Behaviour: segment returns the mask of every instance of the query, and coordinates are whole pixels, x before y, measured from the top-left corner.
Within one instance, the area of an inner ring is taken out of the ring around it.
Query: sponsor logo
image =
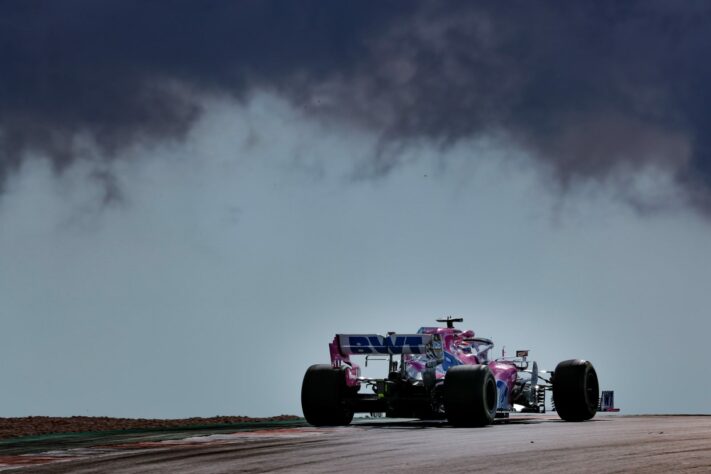
[[[501,380],[497,380],[496,384],[498,393],[498,401],[497,408],[502,409],[509,409],[508,398],[508,387],[506,383]]]
[[[402,354],[403,350],[407,349],[404,353],[421,354],[421,349],[424,345],[423,336],[390,336],[386,337],[380,336],[348,336],[348,343],[350,351],[354,354]]]
[[[451,367],[454,366],[458,365],[462,365],[462,362],[455,357],[455,356],[450,353],[445,351],[444,354],[443,362],[442,363],[442,367],[445,371]]]

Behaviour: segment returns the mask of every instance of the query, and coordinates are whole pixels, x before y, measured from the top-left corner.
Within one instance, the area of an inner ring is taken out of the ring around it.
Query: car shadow
[[[353,420],[352,426],[365,427],[379,429],[423,429],[446,428],[454,427],[445,420],[428,420],[410,419],[388,418],[361,418]],[[508,425],[537,424],[564,421],[556,416],[543,416],[539,415],[533,416],[527,416],[517,415],[506,418],[496,418],[491,426]]]

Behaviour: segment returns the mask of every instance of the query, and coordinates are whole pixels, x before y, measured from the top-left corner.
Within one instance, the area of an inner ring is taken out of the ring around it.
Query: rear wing
[[[442,358],[442,342],[439,334],[391,334],[387,336],[382,336],[375,334],[337,334],[335,340],[338,345],[338,352],[343,356],[377,354],[393,355],[410,354],[422,354],[438,359]]]

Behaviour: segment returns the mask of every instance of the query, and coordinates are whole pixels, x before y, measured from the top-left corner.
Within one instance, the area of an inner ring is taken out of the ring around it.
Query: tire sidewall
[[[330,365],[318,364],[308,368],[303,379],[301,395],[302,410],[308,423],[317,426],[328,426],[348,425],[353,419],[353,412],[344,405],[343,401],[347,392],[346,375],[344,370],[331,367]]]
[[[495,377],[487,365],[462,365],[450,368],[445,376],[444,389],[444,401],[445,413],[449,422],[457,426],[484,426],[492,423],[495,417],[498,400]]]
[[[589,361],[578,359],[571,359],[559,363],[555,370],[553,380],[553,397],[557,413],[562,419],[568,421],[585,421],[593,418],[596,412],[599,398],[599,384],[594,366]]]

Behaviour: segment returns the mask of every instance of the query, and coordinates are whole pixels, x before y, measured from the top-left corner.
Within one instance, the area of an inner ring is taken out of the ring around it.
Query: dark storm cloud
[[[497,132],[530,152],[566,188],[588,180],[601,181],[650,167],[667,174],[684,189],[687,198],[701,209],[711,209],[711,139],[709,135],[711,64],[706,58],[711,47],[711,9],[706,2],[355,2],[305,1],[177,2],[93,1],[0,1],[0,179],[9,177],[30,150],[45,153],[60,170],[78,158],[97,159],[80,148],[80,138],[91,138],[106,160],[130,144],[182,138],[199,114],[202,93],[228,94],[242,100],[257,88],[280,94],[308,114],[370,127],[382,136],[382,151],[373,158],[366,173],[383,173],[397,165],[397,153],[387,152],[413,140],[427,139],[444,146],[462,139]]]

